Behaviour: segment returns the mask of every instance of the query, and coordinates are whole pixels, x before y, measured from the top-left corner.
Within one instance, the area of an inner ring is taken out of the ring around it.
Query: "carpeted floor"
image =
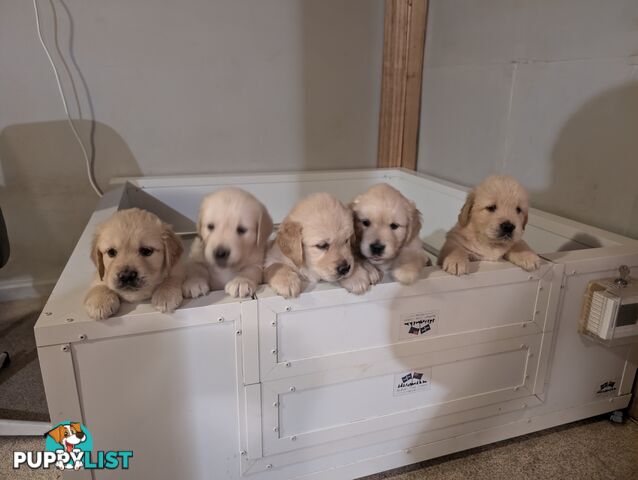
[[[554,479],[569,480],[631,480],[638,479],[638,424],[631,420],[622,425],[613,424],[604,417],[598,417],[417,464],[365,478],[368,480],[439,480],[443,479],[510,480]],[[0,418],[47,421],[48,415],[33,336],[33,327],[43,305],[43,300],[23,300],[0,304],[0,352],[8,350],[12,359],[11,365],[0,372]],[[47,471],[13,470],[11,466],[12,451],[39,450],[43,447],[43,438],[30,438],[0,437],[0,479],[53,479],[62,478],[59,472],[54,470]]]

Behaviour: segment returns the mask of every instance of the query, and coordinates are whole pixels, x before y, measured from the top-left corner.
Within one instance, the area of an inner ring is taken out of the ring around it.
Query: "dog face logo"
[[[76,446],[86,440],[86,434],[82,431],[80,423],[71,423],[67,424],[62,424],[46,433],[58,443],[68,452],[72,451]]]
[[[47,449],[57,451],[62,450],[70,455],[71,460],[67,463],[60,459],[55,465],[60,469],[71,469],[78,470],[84,466],[82,459],[83,451],[90,450],[87,433],[82,429],[82,425],[78,422],[68,422],[59,424],[45,434],[47,441]]]

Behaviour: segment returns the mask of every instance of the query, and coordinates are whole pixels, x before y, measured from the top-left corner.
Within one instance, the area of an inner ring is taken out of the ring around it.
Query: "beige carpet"
[[[365,480],[391,479],[396,480],[437,480],[444,479],[511,480],[553,479],[570,480],[638,480],[638,424],[629,421],[622,425],[613,424],[603,416],[456,454],[368,477]],[[0,372],[0,418],[39,420],[49,420],[33,336],[33,326],[43,305],[42,300],[24,300],[0,304],[0,351],[9,351],[13,361],[9,368]],[[62,478],[57,471],[14,471],[11,466],[12,451],[39,450],[43,447],[43,438],[24,438],[0,437],[0,479],[49,479]]]

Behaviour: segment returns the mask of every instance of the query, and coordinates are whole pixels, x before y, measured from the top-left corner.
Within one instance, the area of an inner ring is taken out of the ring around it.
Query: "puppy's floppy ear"
[[[303,263],[302,226],[300,223],[285,219],[281,224],[276,238],[276,242],[283,255],[289,257],[297,267],[301,267]]]
[[[183,247],[181,241],[169,225],[163,223],[162,238],[164,249],[164,264],[168,270],[176,263],[179,261],[183,251]]]
[[[71,423],[72,430],[77,433],[82,431],[80,423]]]
[[[57,443],[61,443],[64,434],[65,428],[65,427],[61,425],[51,430],[45,434],[45,436],[47,435],[52,437]]]
[[[406,242],[408,242],[415,238],[419,233],[421,229],[422,225],[421,218],[422,217],[420,211],[416,207],[415,202],[409,201],[410,214],[409,219],[407,227],[407,231]]]
[[[349,210],[352,212],[352,217],[354,230],[354,234],[351,238],[351,242],[354,247],[354,243],[359,241],[362,237],[362,226],[358,216],[355,210],[355,207],[359,200],[359,196],[355,200],[348,205]]]
[[[261,205],[261,210],[257,225],[257,231],[256,240],[257,246],[262,247],[265,245],[272,232],[273,228],[273,224],[272,219],[270,215],[265,206]]]
[[[461,227],[466,227],[470,220],[471,213],[475,200],[475,194],[474,190],[470,191],[462,208],[459,214],[458,218],[458,222]]]
[[[97,246],[101,231],[99,228],[95,233],[92,241],[91,250],[90,256],[98,271],[99,277],[102,282],[105,270],[103,259],[103,255]]]

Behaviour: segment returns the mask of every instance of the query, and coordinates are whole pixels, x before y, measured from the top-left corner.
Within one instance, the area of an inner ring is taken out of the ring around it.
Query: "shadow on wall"
[[[551,161],[552,165],[551,183],[548,189],[533,192],[534,206],[549,211],[631,237],[638,238],[638,82],[632,82],[608,91],[590,100],[572,115],[560,131],[552,151]]]
[[[377,140],[381,79],[383,16],[383,2],[364,0],[311,0],[302,2],[300,25],[302,40],[303,135],[304,161],[301,168],[306,170],[352,168],[370,168],[376,165]]]
[[[90,216],[98,200],[88,181],[84,157],[65,120],[7,126],[0,134],[0,202],[5,216],[12,251],[10,261],[0,272],[0,283],[7,287],[23,284],[35,286],[44,285],[43,290],[59,275]],[[97,183],[108,190],[108,181],[115,176],[139,176],[141,171],[131,151],[120,135],[111,128],[101,123],[85,120],[74,122],[85,145],[90,145],[91,130],[94,122],[95,155]]]

